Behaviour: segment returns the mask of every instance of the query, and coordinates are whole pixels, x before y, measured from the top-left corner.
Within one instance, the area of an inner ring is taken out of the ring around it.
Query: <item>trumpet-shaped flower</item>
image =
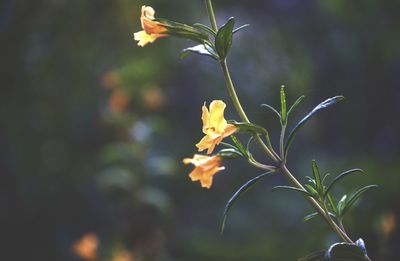
[[[234,133],[237,129],[234,125],[228,124],[224,117],[224,112],[226,105],[223,101],[219,100],[213,100],[210,105],[210,109],[209,111],[204,103],[202,110],[202,114],[203,128],[202,130],[205,135],[196,146],[200,151],[207,149],[207,154],[212,153],[216,145],[218,145],[224,138],[229,136]]]
[[[219,156],[210,156],[195,154],[193,158],[185,158],[183,161],[184,164],[193,164],[195,167],[193,171],[189,175],[192,181],[200,181],[202,187],[209,189],[211,187],[214,175],[221,170],[222,170],[226,167],[220,166],[222,158]]]
[[[169,35],[165,34],[164,34],[167,30],[163,25],[153,20],[156,18],[154,18],[155,12],[153,8],[149,6],[142,6],[141,13],[141,25],[143,30],[138,32],[134,33],[134,38],[137,42],[138,40],[138,45],[142,47],[149,43],[153,42],[157,39],[161,37],[165,37]]]

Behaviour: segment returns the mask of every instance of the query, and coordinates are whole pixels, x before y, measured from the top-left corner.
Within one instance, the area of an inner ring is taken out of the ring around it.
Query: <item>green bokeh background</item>
[[[219,222],[225,203],[242,183],[260,173],[240,161],[224,163],[226,170],[217,175],[211,190],[203,189],[187,177],[191,167],[181,165],[181,159],[195,154],[195,145],[201,137],[201,105],[214,99],[223,99],[228,103],[227,118],[238,120],[225,89],[222,74],[215,62],[205,57],[192,56],[184,61],[178,60],[179,51],[193,43],[181,39],[165,38],[143,48],[137,47],[131,33],[140,30],[140,8],[142,4],[154,6],[159,17],[191,24],[198,22],[208,23],[203,1],[55,0],[18,1],[4,0],[0,2],[1,111],[0,146],[0,259],[13,261],[80,260],[70,248],[85,233],[95,233],[100,241],[98,260],[110,260],[114,249],[124,248],[133,252],[138,260],[191,260],[295,260],[313,251],[321,249],[338,240],[320,219],[302,223],[302,217],[312,211],[302,198],[288,192],[271,192],[271,186],[287,184],[279,174],[265,180],[239,200],[230,213],[225,234],[219,235]],[[310,174],[310,159],[317,159],[322,171],[334,174],[353,167],[363,168],[367,175],[354,175],[334,191],[339,194],[365,184],[379,184],[379,189],[369,192],[345,221],[352,239],[363,237],[372,260],[400,260],[399,199],[400,101],[400,2],[393,0],[380,1],[310,0],[278,0],[224,1],[216,1],[217,20],[220,25],[231,16],[235,16],[238,25],[250,23],[250,27],[235,36],[229,61],[238,93],[251,120],[268,128],[276,145],[279,130],[275,116],[259,105],[265,102],[277,107],[279,86],[286,84],[289,104],[303,93],[308,97],[292,119],[292,124],[316,104],[328,97],[344,94],[346,101],[316,117],[302,131],[289,154],[289,166],[301,181]],[[256,157],[262,159],[262,154],[254,148]]]

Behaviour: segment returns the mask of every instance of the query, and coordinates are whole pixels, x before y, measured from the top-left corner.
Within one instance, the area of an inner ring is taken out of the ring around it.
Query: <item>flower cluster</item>
[[[202,110],[203,132],[205,135],[196,146],[200,152],[207,149],[207,154],[211,154],[214,150],[216,145],[218,145],[224,138],[233,134],[237,129],[234,125],[228,124],[224,116],[224,112],[226,105],[222,100],[213,100],[210,105],[209,111],[204,103]],[[196,154],[192,159],[185,159],[182,161],[186,164],[192,163],[196,168],[190,173],[189,177],[194,181],[200,181],[202,187],[211,188],[213,177],[217,172],[225,168],[220,166],[222,159],[222,157],[218,155],[210,156]]]

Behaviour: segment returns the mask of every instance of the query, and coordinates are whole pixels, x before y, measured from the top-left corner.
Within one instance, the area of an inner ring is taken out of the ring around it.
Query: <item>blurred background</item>
[[[316,250],[322,249],[338,239],[319,218],[303,224],[302,218],[313,210],[299,196],[288,192],[271,192],[271,187],[287,183],[278,175],[268,178],[240,199],[229,214],[225,234],[219,235],[219,222],[225,203],[241,184],[260,173],[242,161],[224,162],[226,170],[218,174],[210,191],[187,178],[192,167],[181,164],[182,158],[192,156],[196,151],[194,146],[201,138],[201,105],[214,99],[227,100],[227,119],[238,119],[226,93],[222,75],[216,63],[206,57],[192,56],[182,61],[177,58],[181,49],[193,45],[188,41],[166,37],[144,48],[137,47],[132,34],[140,29],[140,7],[144,4],[154,6],[157,16],[189,24],[199,22],[208,23],[203,1],[59,0],[16,1],[1,0],[0,5],[0,77],[1,81],[0,174],[0,260],[65,261],[91,260],[108,261],[294,260]],[[308,96],[292,118],[292,125],[320,101],[340,93],[347,97],[345,102],[320,114],[306,126],[298,137],[289,156],[289,167],[302,182],[310,172],[311,158],[318,161],[321,171],[336,174],[354,167],[365,169],[366,175],[353,175],[333,192],[336,196],[366,184],[378,184],[379,188],[368,193],[345,221],[352,239],[363,237],[372,260],[400,260],[400,229],[398,224],[400,213],[400,141],[399,137],[400,87],[400,1],[283,0],[219,1],[215,4],[219,26],[231,16],[236,16],[237,26],[248,23],[252,26],[236,34],[229,61],[238,92],[251,120],[269,129],[275,145],[279,132],[276,117],[260,105],[265,102],[278,107],[279,85],[286,85],[289,104],[302,94]],[[263,159],[254,146],[256,158]]]

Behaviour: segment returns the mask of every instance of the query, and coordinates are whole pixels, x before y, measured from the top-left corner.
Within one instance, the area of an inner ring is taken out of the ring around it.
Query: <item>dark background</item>
[[[271,192],[271,186],[287,184],[279,175],[267,179],[239,200],[230,213],[225,234],[219,235],[219,221],[226,201],[242,183],[260,173],[240,161],[224,163],[226,170],[217,175],[211,191],[203,189],[187,177],[192,168],[181,165],[181,159],[195,154],[195,145],[201,137],[201,105],[214,99],[227,101],[227,118],[239,120],[225,90],[222,74],[216,63],[205,57],[193,56],[183,61],[177,60],[180,49],[192,45],[189,41],[172,38],[161,39],[145,48],[136,47],[132,33],[140,30],[139,16],[141,4],[151,5],[157,10],[156,16],[191,24],[198,22],[208,23],[203,1],[55,0],[17,1],[4,0],[0,2],[0,78],[1,82],[0,175],[0,260],[16,261],[81,260],[73,250],[73,245],[89,232],[98,238],[97,260],[112,260],[121,251],[128,253],[122,261],[173,260],[295,260],[313,251],[321,249],[338,240],[320,219],[302,223],[302,217],[312,211],[302,198],[289,192]],[[366,175],[354,175],[335,190],[335,196],[368,184],[378,184],[380,188],[367,194],[345,221],[352,239],[363,237],[372,260],[400,260],[400,231],[397,223],[400,212],[399,116],[400,112],[400,31],[400,1],[293,0],[216,1],[217,20],[220,25],[234,15],[238,25],[249,23],[250,27],[236,35],[229,60],[238,93],[251,120],[268,128],[276,145],[278,131],[276,117],[259,105],[265,102],[278,107],[279,85],[286,85],[289,104],[303,93],[308,97],[292,118],[292,124],[316,104],[329,97],[340,94],[346,96],[345,102],[320,114],[303,129],[289,154],[289,166],[301,181],[310,174],[310,159],[317,159],[322,171],[334,174],[355,167],[364,168]]]

